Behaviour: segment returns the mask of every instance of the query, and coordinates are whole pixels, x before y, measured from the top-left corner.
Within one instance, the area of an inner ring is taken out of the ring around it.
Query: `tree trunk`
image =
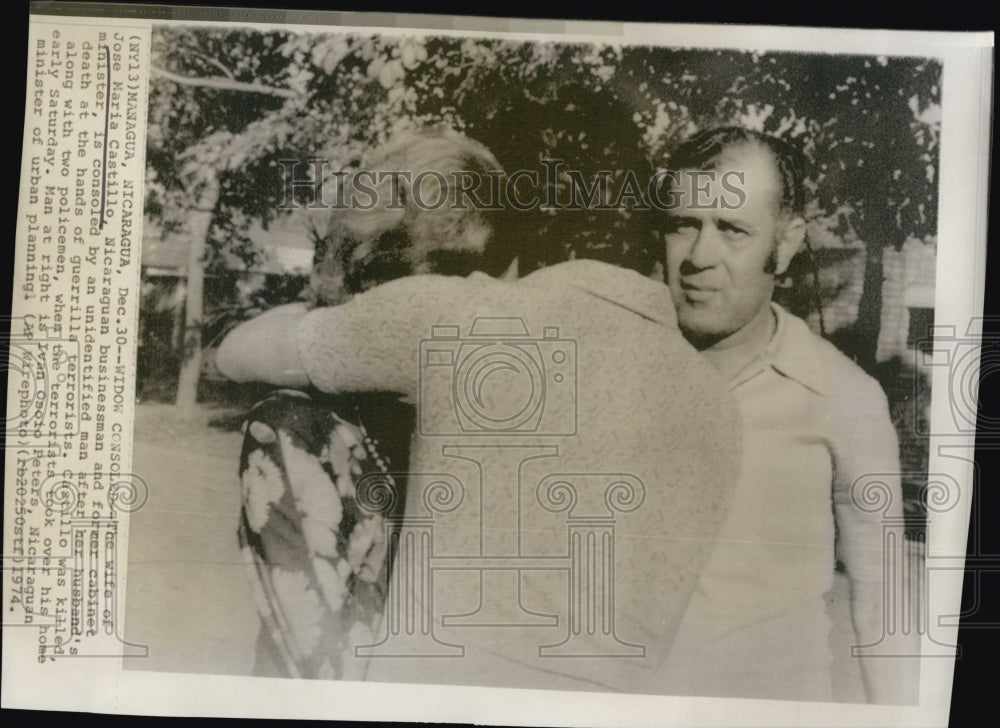
[[[178,408],[185,412],[194,411],[202,361],[201,327],[203,318],[204,258],[210,225],[219,196],[219,182],[214,169],[209,171],[188,225],[191,237],[188,257],[185,306],[185,323],[180,371],[175,402]]]
[[[176,287],[172,294],[175,298],[171,309],[172,323],[170,343],[171,349],[175,351],[181,349],[184,329],[186,293],[186,282],[183,278],[179,278],[175,283]]]
[[[879,243],[868,243],[866,247],[866,260],[862,293],[859,302],[857,318],[854,327],[855,339],[854,344],[857,363],[866,371],[870,373],[874,371],[881,326],[882,304],[882,294],[884,279],[883,259],[885,246]]]

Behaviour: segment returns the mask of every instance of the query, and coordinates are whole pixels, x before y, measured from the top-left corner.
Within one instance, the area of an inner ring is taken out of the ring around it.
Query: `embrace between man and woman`
[[[858,645],[881,640],[884,609],[882,516],[857,507],[851,489],[865,473],[900,473],[897,440],[879,384],[772,299],[776,280],[805,241],[803,162],[785,141],[737,127],[701,131],[672,152],[665,184],[676,205],[648,215],[661,234],[664,279],[597,260],[573,259],[518,276],[518,240],[528,239],[523,214],[459,204],[461,191],[444,186],[437,209],[417,204],[407,182],[370,208],[337,210],[327,253],[316,265],[312,289],[324,306],[294,304],[274,309],[232,331],[218,352],[218,366],[230,378],[316,392],[276,395],[255,408],[248,420],[241,470],[244,492],[241,537],[263,619],[257,673],[347,679],[833,701],[830,596],[839,562],[850,581],[850,621]],[[387,172],[436,170],[443,181],[459,170],[499,170],[491,150],[458,132],[437,129],[408,133],[379,150],[368,166]],[[853,661],[870,702],[906,702],[917,684],[905,661]],[[895,509],[901,507],[898,476],[888,476]],[[452,484],[444,501],[428,495],[444,482]],[[389,259],[405,261],[395,273],[379,273]],[[605,485],[624,486],[627,496],[617,502]],[[568,536],[592,525],[595,541]]]

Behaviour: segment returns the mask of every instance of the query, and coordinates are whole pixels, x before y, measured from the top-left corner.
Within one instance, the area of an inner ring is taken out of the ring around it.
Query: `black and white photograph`
[[[74,19],[60,4],[32,28],[11,343],[22,367],[8,390],[8,475],[17,475],[15,530],[6,529],[4,567],[18,647],[40,665],[103,680],[114,663],[114,711],[131,709],[139,686],[151,685],[150,711],[196,714],[604,725],[657,721],[882,724],[940,715],[950,696],[972,489],[982,318],[984,192],[972,157],[988,148],[986,87],[968,68],[993,69],[949,34],[541,21],[445,16],[158,10]]]
[[[920,578],[926,498],[928,377],[917,362],[934,320],[941,64],[933,58],[712,50],[444,36],[311,33],[171,25],[154,27],[151,52],[134,469],[149,476],[152,501],[132,517],[127,599],[129,640],[158,646],[127,667],[144,670],[823,701],[913,703],[918,697],[918,630],[886,630],[886,594]],[[886,581],[891,557],[906,568],[897,583]]]

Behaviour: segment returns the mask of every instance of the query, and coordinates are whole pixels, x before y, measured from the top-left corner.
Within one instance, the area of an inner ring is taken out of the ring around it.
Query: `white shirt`
[[[851,488],[864,473],[899,473],[898,447],[885,396],[878,383],[829,343],[812,333],[804,322],[774,304],[778,328],[768,347],[729,381],[743,420],[744,458],[734,503],[686,612],[664,676],[670,693],[806,700],[832,700],[829,600],[838,553],[848,567],[851,580],[882,581],[882,514],[863,511],[852,501]],[[895,509],[901,508],[898,474],[888,478]]]

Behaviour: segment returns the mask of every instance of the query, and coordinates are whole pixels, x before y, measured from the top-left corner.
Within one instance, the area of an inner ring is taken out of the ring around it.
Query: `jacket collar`
[[[773,368],[782,375],[797,382],[820,395],[829,395],[830,373],[820,349],[824,341],[810,330],[805,321],[791,314],[781,306],[772,302],[771,306],[776,318],[777,324],[775,334],[761,355],[762,364]]]

